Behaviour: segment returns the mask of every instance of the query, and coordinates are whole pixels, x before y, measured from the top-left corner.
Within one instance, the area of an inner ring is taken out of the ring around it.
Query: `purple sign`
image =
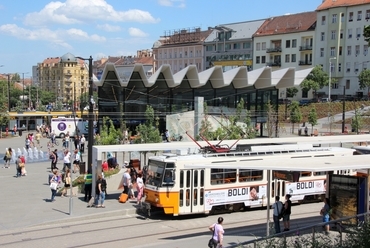
[[[62,131],[66,130],[66,124],[64,122],[60,122],[57,127],[58,129],[58,130]]]

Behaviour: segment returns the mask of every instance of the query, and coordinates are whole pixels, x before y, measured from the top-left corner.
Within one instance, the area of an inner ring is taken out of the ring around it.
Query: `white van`
[[[68,131],[69,132],[71,138],[75,135],[76,126],[78,131],[78,135],[85,134],[89,133],[88,132],[88,121],[84,121],[83,119],[79,118],[70,118],[60,117],[56,118],[52,118],[51,121],[51,132],[55,133],[57,137],[64,138]]]

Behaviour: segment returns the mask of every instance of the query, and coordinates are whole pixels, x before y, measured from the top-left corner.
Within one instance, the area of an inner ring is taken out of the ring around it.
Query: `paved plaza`
[[[1,212],[0,225],[0,230],[6,230],[37,225],[50,222],[55,222],[92,218],[99,216],[119,215],[128,215],[135,214],[136,210],[136,202],[121,204],[117,199],[122,190],[117,190],[117,185],[108,185],[108,195],[104,204],[107,208],[87,208],[87,203],[83,201],[84,194],[79,193],[74,197],[70,198],[68,191],[68,196],[63,198],[57,195],[55,202],[49,202],[51,195],[51,191],[48,184],[48,179],[50,172],[50,159],[40,162],[34,162],[26,163],[27,176],[16,178],[16,171],[14,161],[8,169],[0,167],[0,173],[2,194],[1,195],[3,200],[0,203]],[[3,157],[6,148],[10,147],[16,150],[19,148],[23,150],[25,134],[21,137],[17,136],[0,139],[0,153]],[[42,150],[46,152],[48,139],[43,138],[41,144],[43,146]],[[57,166],[61,169],[63,165],[62,157],[58,162]],[[59,145],[56,149],[61,150],[63,146]],[[88,160],[85,154],[84,161]],[[73,174],[74,177],[79,174]],[[116,175],[118,178],[122,175]]]

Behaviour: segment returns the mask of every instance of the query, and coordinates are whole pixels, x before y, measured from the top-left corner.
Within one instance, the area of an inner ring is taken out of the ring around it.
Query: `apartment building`
[[[208,30],[203,31],[199,28],[192,29],[184,29],[172,31],[165,32],[165,35],[155,42],[153,46],[154,62],[154,72],[161,66],[165,64],[169,64],[173,73],[178,72],[185,68],[189,65],[196,65],[198,71],[202,71],[205,69],[203,65],[203,60],[204,48],[203,43],[204,41],[212,31],[212,28],[208,28]]]
[[[257,69],[268,66],[272,67],[272,71],[293,67],[300,70],[309,68],[313,66],[313,60],[314,40],[316,21],[316,13],[314,12],[307,12],[273,17],[266,20],[258,29],[253,36],[253,52],[254,58],[253,69]],[[310,98],[312,97],[311,92],[305,92],[300,90],[300,87],[297,87],[300,91],[293,99]],[[279,98],[293,97],[288,95],[286,89],[279,89]]]
[[[85,92],[87,92],[89,84],[88,69],[88,65],[86,65],[84,60],[79,59],[70,53],[67,53],[61,57],[47,58],[42,63],[38,63],[37,68],[37,74],[38,78],[37,82],[40,88],[44,90],[54,92],[57,97],[55,101],[60,101],[63,103],[69,104],[74,98],[78,99]]]
[[[370,68],[370,58],[368,52],[368,43],[364,40],[363,33],[363,29],[365,25],[369,25],[370,15],[370,0],[324,0],[320,6],[316,9],[317,15],[317,25],[315,35],[315,42],[316,46],[315,55],[315,64],[320,64],[331,75],[332,79],[330,98],[333,100],[343,97],[344,89],[347,96],[355,96],[359,98],[367,96],[367,89],[359,89],[358,76],[362,70]],[[326,86],[321,93],[328,95],[330,89]]]
[[[208,37],[204,40],[205,51],[204,68],[207,69],[213,66],[222,66],[224,72],[234,68],[242,66],[247,66],[249,71],[253,69],[253,44],[252,37],[258,28],[263,24],[265,20],[256,20],[254,21],[249,21],[236,23],[224,24],[216,26]]]

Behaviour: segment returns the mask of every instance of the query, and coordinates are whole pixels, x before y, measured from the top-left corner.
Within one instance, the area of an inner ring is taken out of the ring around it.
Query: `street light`
[[[329,58],[329,83],[328,98],[329,103],[331,100],[331,73],[332,69],[331,64],[332,66],[331,60],[336,60],[336,57],[331,57],[333,58]]]
[[[75,57],[77,58],[85,61],[89,61],[89,92],[88,90],[89,96],[89,100],[88,121],[88,155],[87,170],[91,165],[92,167],[92,148],[94,141],[94,126],[93,113],[94,103],[95,103],[93,99],[93,59],[91,55],[88,59],[80,57]]]
[[[24,99],[25,101],[24,97],[25,99],[24,91],[25,85],[24,78],[24,74],[28,74],[30,72],[23,72],[22,74],[22,78],[23,82],[22,85],[23,89],[22,98],[22,107],[24,111]]]

